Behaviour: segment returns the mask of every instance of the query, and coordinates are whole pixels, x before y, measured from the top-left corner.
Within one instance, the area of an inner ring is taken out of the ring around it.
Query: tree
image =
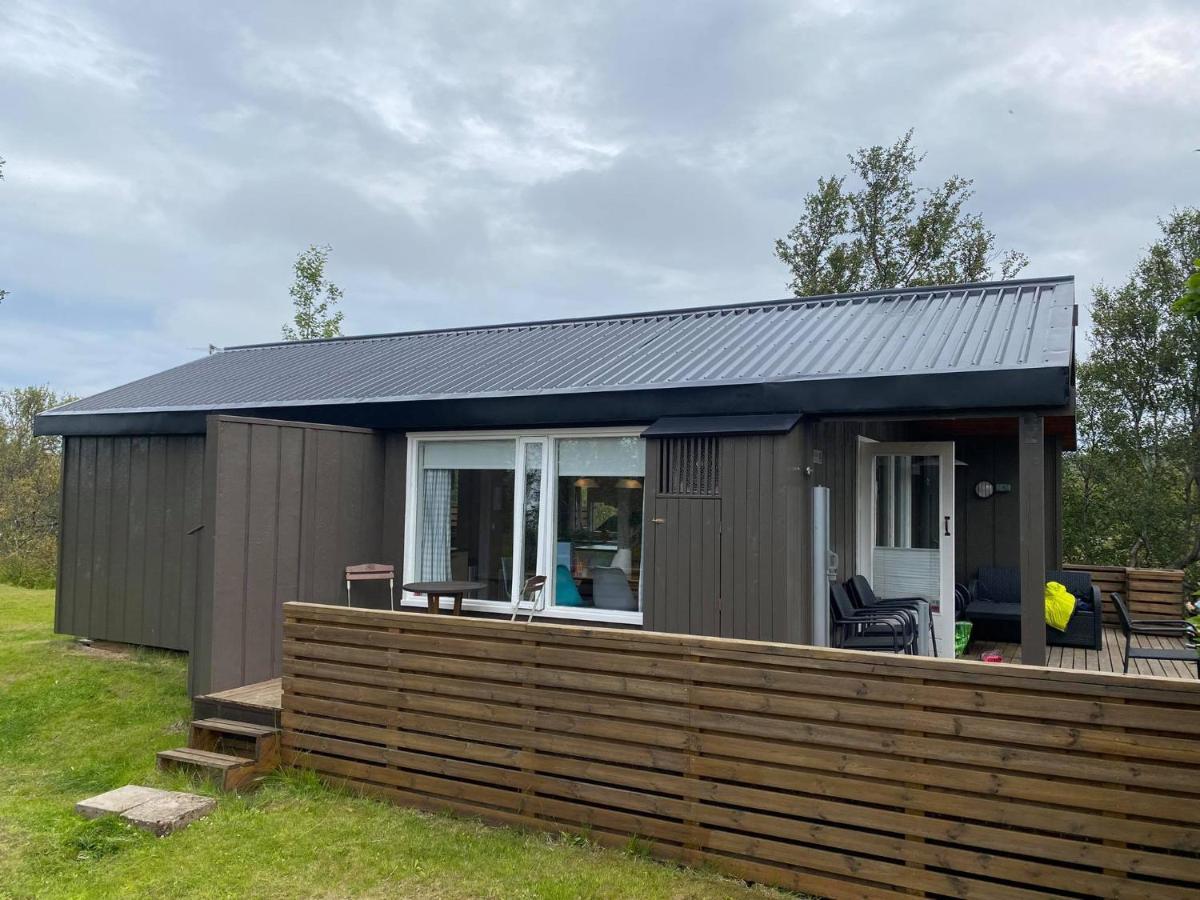
[[[331,247],[327,245],[311,245],[305,250],[298,254],[294,266],[295,280],[289,292],[293,300],[294,311],[293,324],[285,324],[282,329],[283,340],[293,341],[335,337],[341,335],[342,311],[330,312],[331,308],[336,307],[342,298],[342,290],[325,278],[324,270]]]
[[[805,196],[803,216],[785,237],[776,241],[775,253],[792,271],[789,288],[798,296],[873,289],[979,281],[993,277],[993,264],[999,254],[999,277],[1011,278],[1028,264],[1025,255],[1015,251],[995,252],[995,235],[984,226],[981,216],[965,211],[973,181],[954,175],[934,189],[917,188],[913,176],[924,157],[912,148],[912,128],[891,147],[875,146],[860,149],[846,158],[861,185],[856,191],[846,186],[848,175],[819,178],[816,191]]]
[[[53,586],[56,570],[61,454],[61,440],[56,437],[35,436],[34,419],[39,413],[73,399],[59,396],[47,387],[32,386],[0,392],[0,580],[30,587]]]
[[[1186,568],[1200,560],[1200,320],[1172,314],[1179,290],[1200,251],[1200,209],[1182,209],[1159,222],[1162,233],[1120,288],[1098,287],[1094,290],[1092,353],[1078,370],[1078,414],[1080,450],[1068,457],[1064,481],[1064,544],[1068,557],[1085,562]]]
[[[1173,305],[1174,312],[1200,320],[1200,259],[1194,259],[1193,264],[1193,271],[1186,281],[1184,294],[1177,299]]]

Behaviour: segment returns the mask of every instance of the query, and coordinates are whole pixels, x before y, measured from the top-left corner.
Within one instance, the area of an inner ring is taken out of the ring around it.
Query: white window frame
[[[554,567],[546,568],[555,560],[557,529],[553,528],[557,505],[557,441],[561,439],[600,437],[641,437],[641,429],[624,427],[592,427],[594,428],[416,432],[407,434],[407,441],[403,583],[416,581],[417,561],[416,543],[419,534],[420,460],[422,443],[432,441],[509,440],[514,441],[514,510],[512,584],[513,597],[519,591],[522,566],[518,554],[522,549],[524,530],[523,520],[525,447],[531,443],[543,443],[543,457],[537,564],[539,572],[547,572],[547,604],[537,616],[541,618],[591,621],[641,625],[644,578],[639,578],[637,611],[610,610],[587,607],[556,607],[553,601]],[[469,611],[510,614],[510,601],[463,598],[463,609]],[[402,589],[399,601],[403,607],[427,608],[427,598]],[[451,608],[450,600],[441,599],[442,608]]]

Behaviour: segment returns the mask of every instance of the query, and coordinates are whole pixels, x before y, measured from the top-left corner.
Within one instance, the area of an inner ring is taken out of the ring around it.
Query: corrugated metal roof
[[[968,373],[1070,366],[1073,347],[1074,294],[1072,277],[919,288],[592,318],[236,347],[64,406],[49,415],[253,408],[464,398],[526,396],[946,373]]]

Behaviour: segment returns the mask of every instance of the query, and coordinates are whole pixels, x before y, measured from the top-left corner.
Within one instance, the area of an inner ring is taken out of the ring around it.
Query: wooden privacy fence
[[[1117,625],[1117,612],[1108,596],[1115,591],[1122,594],[1133,617],[1180,619],[1182,614],[1184,572],[1180,570],[1150,569],[1104,566],[1073,565],[1067,564],[1064,569],[1089,572],[1093,582],[1102,591],[1104,604],[1104,623]]]
[[[1200,882],[1200,684],[1162,679],[871,654],[715,638],[374,611],[291,603],[285,605],[283,719],[285,760],[397,803],[470,815],[509,825],[586,834],[599,843],[622,846],[634,835],[658,857],[717,867],[739,877],[832,897],[895,897],[916,894],[1014,898],[1042,896],[1195,897]]]

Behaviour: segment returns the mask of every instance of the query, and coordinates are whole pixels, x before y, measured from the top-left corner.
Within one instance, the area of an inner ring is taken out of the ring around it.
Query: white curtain
[[[425,469],[423,473],[423,507],[421,535],[421,566],[419,578],[426,581],[440,581],[449,580],[451,576],[450,552],[451,532],[450,514],[451,510],[452,470],[446,469]]]

